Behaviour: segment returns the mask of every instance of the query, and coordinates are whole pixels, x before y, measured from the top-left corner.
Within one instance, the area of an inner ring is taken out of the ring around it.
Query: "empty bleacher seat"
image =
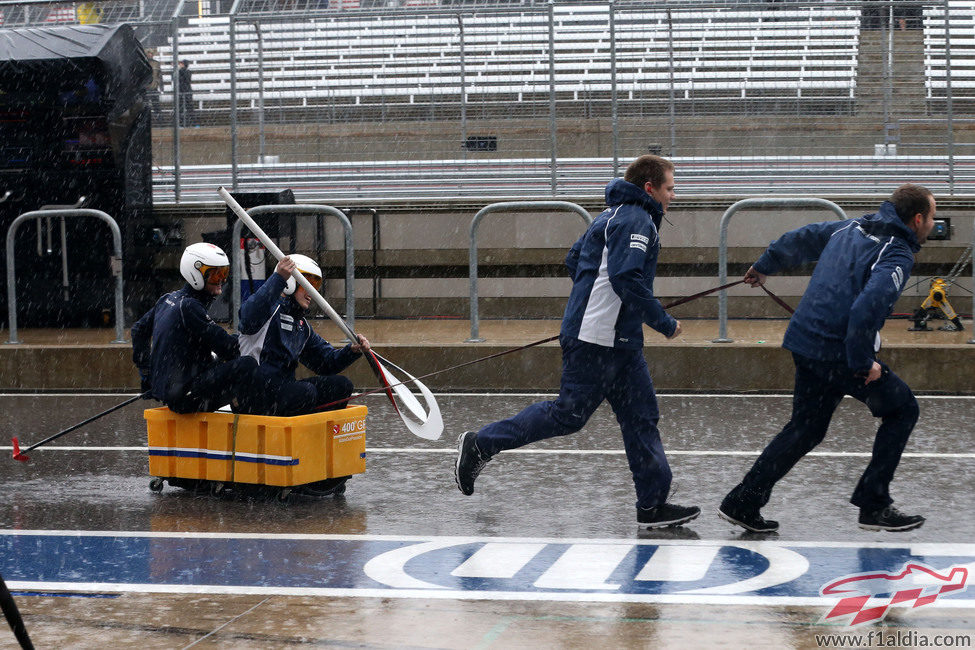
[[[325,106],[344,97],[353,104],[413,105],[427,101],[459,104],[464,91],[469,101],[495,103],[536,101],[543,107],[551,80],[548,13],[528,11],[464,15],[462,35],[456,16],[417,12],[358,16],[354,11],[303,19],[262,17],[259,23],[237,22],[232,64],[228,17],[193,18],[178,33],[179,58],[192,62],[194,100],[200,113],[226,111],[230,101],[230,67],[236,71],[238,108],[256,108],[262,92],[266,108]],[[615,18],[615,83],[620,98],[647,101],[708,104],[715,113],[739,110],[733,99],[785,99],[799,106],[806,102],[853,106],[858,50],[859,10],[829,6],[773,10],[680,8],[667,12],[617,6]],[[556,5],[554,9],[554,88],[560,100],[575,101],[613,89],[608,5]],[[171,51],[161,47],[160,59],[171,57]],[[163,102],[172,102],[171,93],[164,93]],[[168,72],[163,87],[172,88]]]
[[[923,13],[925,80],[927,99],[932,102],[943,104],[948,94],[949,68],[950,63],[950,86],[952,99],[970,103],[975,101],[975,6],[970,2],[962,0],[949,0],[948,5],[948,15],[950,26],[951,49],[950,62],[946,43],[946,27],[944,6],[925,7]]]

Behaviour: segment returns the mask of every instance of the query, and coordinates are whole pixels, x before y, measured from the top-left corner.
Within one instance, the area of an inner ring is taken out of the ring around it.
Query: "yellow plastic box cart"
[[[212,412],[177,414],[164,407],[144,410],[148,433],[149,470],[152,477],[150,488],[154,491],[162,490],[164,481],[175,487],[196,490],[205,489],[216,495],[228,489],[242,489],[265,486],[283,500],[294,492],[316,496],[343,493],[348,477],[365,471],[365,439],[367,407],[353,406],[343,409],[291,417],[279,417],[235,414],[230,412]]]

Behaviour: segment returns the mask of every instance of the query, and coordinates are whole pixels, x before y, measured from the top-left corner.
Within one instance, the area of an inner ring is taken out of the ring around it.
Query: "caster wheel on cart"
[[[332,478],[305,485],[298,488],[297,492],[303,495],[316,497],[335,496],[339,496],[344,494],[346,490],[346,482],[352,477],[346,476],[344,477]]]
[[[150,480],[149,486],[150,490],[154,492],[161,492],[164,486],[164,479],[157,477]]]
[[[278,493],[277,498],[278,502],[287,502],[290,495],[291,495],[292,491],[291,487],[282,488]]]
[[[217,481],[219,482],[212,482],[210,485],[210,494],[213,496],[218,497],[225,493],[227,488],[225,483]]]

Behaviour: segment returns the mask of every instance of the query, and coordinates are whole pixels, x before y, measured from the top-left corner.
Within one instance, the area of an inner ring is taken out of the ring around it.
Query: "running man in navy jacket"
[[[558,399],[532,405],[510,419],[487,425],[478,432],[468,431],[459,436],[454,478],[463,494],[472,495],[474,482],[486,462],[499,452],[548,438],[570,434],[580,430],[603,400],[608,400],[619,422],[637,496],[637,522],[646,527],[676,526],[696,518],[701,510],[667,503],[672,477],[657,427],[659,412],[652,381],[643,352],[643,323],[670,339],[681,333],[680,323],[666,313],[652,292],[660,243],[657,230],[674,194],[673,163],[657,156],[645,155],[637,159],[627,168],[624,179],[613,179],[605,190],[607,209],[597,217],[583,236],[571,247],[566,261],[573,284],[562,324],[560,339],[564,367]]]
[[[914,264],[914,256],[932,229],[937,205],[929,189],[909,184],[899,187],[877,213],[857,219],[812,224],[787,233],[773,243],[745,274],[744,282],[754,286],[765,284],[766,276],[818,260],[807,289],[784,335],[783,347],[794,353],[795,373],[792,418],[765,449],[741,482],[724,498],[719,510],[720,517],[757,533],[777,530],[778,522],[763,519],[758,510],[769,502],[772,488],[805,455],[823,440],[833,413],[846,394],[866,404],[873,416],[881,419],[871,459],[853,493],[851,503],[860,509],[859,526],[867,530],[906,531],[923,525],[923,516],[903,514],[893,507],[888,488],[920,411],[910,388],[875,356],[880,348],[879,332],[904,288]]]

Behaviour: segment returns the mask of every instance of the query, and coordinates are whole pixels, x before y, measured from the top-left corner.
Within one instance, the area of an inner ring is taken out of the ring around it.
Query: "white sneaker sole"
[[[458,452],[455,462],[454,473],[455,482],[458,488],[465,496],[469,496],[462,488],[459,478],[459,470],[464,438],[467,432],[464,432],[459,435],[457,444]]]
[[[773,528],[759,528],[750,526],[729,516],[719,509],[717,512],[719,517],[733,524],[741,527],[749,531],[759,533],[764,533],[777,532],[778,528],[777,526]]]
[[[870,531],[903,532],[915,529],[920,527],[925,523],[925,519],[919,522],[898,527],[893,527],[877,525],[863,524],[858,523],[858,527],[864,530]]]

